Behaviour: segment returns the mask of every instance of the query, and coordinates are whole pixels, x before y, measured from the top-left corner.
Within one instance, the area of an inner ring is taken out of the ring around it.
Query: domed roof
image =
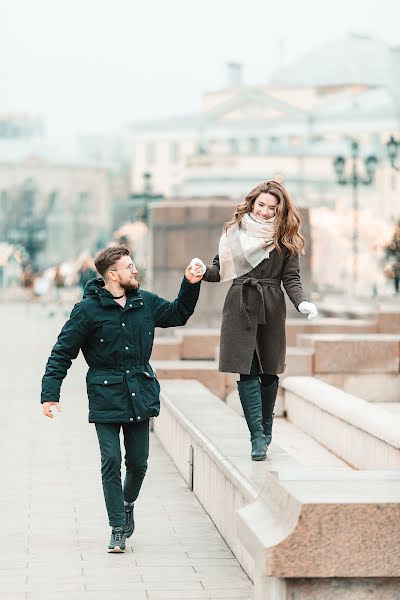
[[[269,83],[275,85],[280,85],[294,87],[328,87],[332,86],[361,85],[375,86],[390,85],[393,79],[399,77],[395,72],[393,50],[385,43],[367,36],[355,34],[350,34],[333,41],[329,42],[307,53],[291,66],[275,72]]]

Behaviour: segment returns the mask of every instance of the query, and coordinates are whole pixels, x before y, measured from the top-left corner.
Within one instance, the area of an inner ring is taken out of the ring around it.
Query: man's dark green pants
[[[139,423],[125,424],[113,423],[96,423],[96,430],[99,442],[101,455],[101,468],[102,482],[109,523],[112,527],[123,526],[125,522],[124,500],[128,502],[134,502],[137,498],[146,473],[149,450],[149,419]],[[123,486],[121,479],[121,460],[120,431],[122,427],[124,441],[126,474]]]

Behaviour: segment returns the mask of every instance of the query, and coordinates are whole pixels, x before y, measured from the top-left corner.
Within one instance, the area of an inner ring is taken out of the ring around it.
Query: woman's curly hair
[[[229,228],[237,223],[240,226],[241,219],[244,214],[252,212],[255,200],[262,193],[268,193],[274,196],[278,202],[276,209],[275,232],[275,246],[279,254],[281,254],[281,245],[285,246],[289,251],[291,255],[304,253],[305,241],[300,232],[301,224],[301,218],[288,192],[282,184],[274,180],[270,180],[262,183],[249,192],[242,203],[238,205],[232,217],[224,226],[225,234]]]

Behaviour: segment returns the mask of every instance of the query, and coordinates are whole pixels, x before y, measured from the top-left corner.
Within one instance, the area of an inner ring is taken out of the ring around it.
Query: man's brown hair
[[[116,246],[108,247],[98,252],[95,258],[95,265],[98,272],[103,278],[110,267],[111,267],[122,257],[130,254],[129,248],[121,244]]]

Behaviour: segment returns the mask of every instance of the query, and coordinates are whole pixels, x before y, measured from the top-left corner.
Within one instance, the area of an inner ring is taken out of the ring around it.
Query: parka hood
[[[109,291],[105,287],[105,283],[103,277],[98,277],[88,281],[85,286],[83,295],[83,299],[90,297],[101,297],[101,301],[103,302],[107,300],[113,300],[113,297]],[[139,288],[127,292],[127,298],[135,297],[140,295]]]
[[[100,292],[106,292],[105,287],[104,289],[105,284],[104,279],[101,277],[96,277],[98,278],[91,279],[87,282],[84,289],[83,298],[89,297],[90,296],[94,296]]]

